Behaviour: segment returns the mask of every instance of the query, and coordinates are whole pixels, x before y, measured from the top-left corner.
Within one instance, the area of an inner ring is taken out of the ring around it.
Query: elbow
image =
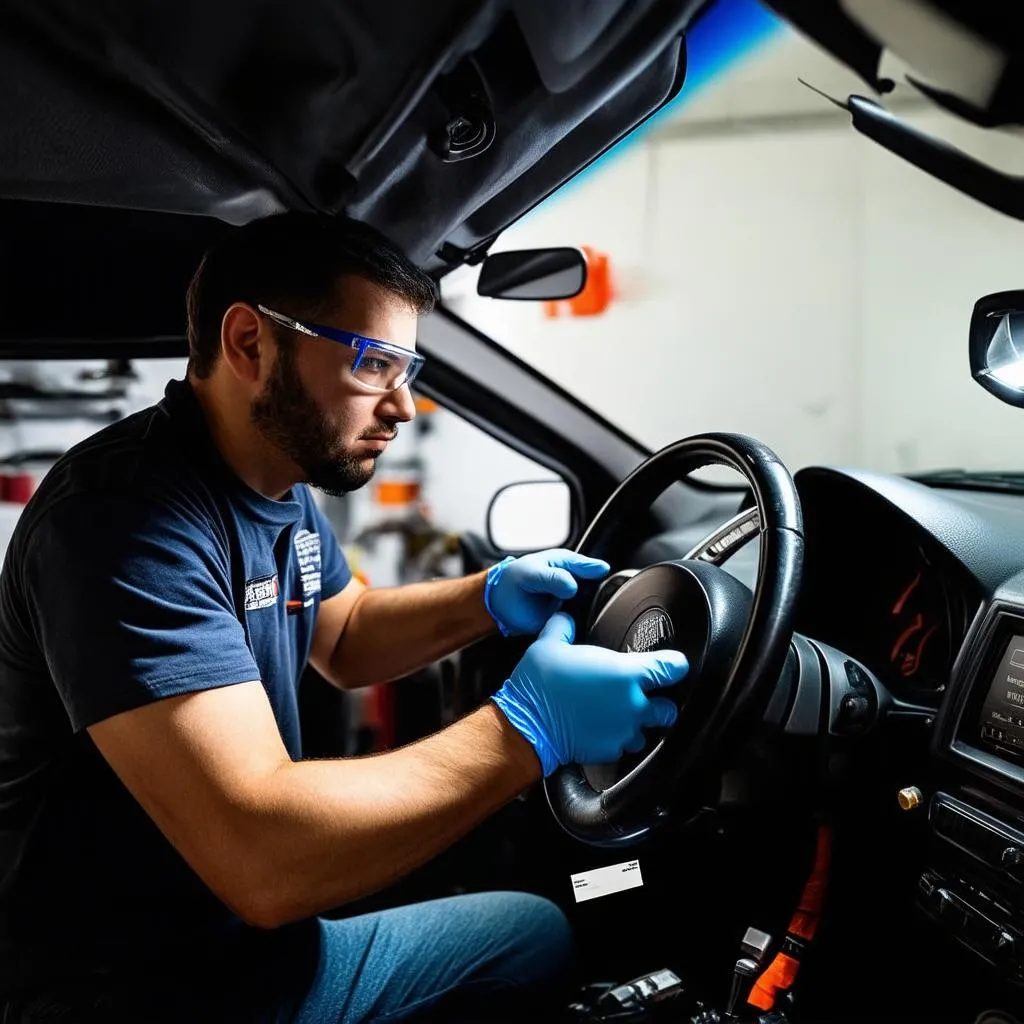
[[[223,903],[248,926],[263,930],[273,930],[294,922],[308,915],[283,891],[284,887],[279,880],[277,885],[269,881],[243,883],[241,879],[236,879],[229,889],[218,893]]]
[[[262,930],[274,930],[290,923],[298,918],[288,914],[278,898],[270,891],[237,894],[231,901],[225,901],[231,910],[244,922],[251,927]]]
[[[256,836],[249,834],[244,843],[224,843],[222,849],[226,855],[196,865],[198,872],[212,893],[233,913],[249,926],[264,930],[273,930],[304,916],[295,909],[295,894],[290,892],[287,880],[293,874],[287,864],[278,864],[270,847]]]
[[[361,689],[374,683],[386,681],[370,675],[357,659],[344,657],[336,652],[331,660],[329,672],[321,674],[337,689],[344,692],[349,692]]]

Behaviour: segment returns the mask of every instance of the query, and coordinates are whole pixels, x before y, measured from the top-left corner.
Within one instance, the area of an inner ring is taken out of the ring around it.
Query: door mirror
[[[487,297],[520,300],[555,300],[572,298],[582,291],[587,279],[586,258],[581,250],[569,247],[543,249],[509,251],[489,255],[483,262],[477,284],[477,294]]]
[[[985,296],[977,301],[972,314],[970,330],[970,360],[972,376],[985,389],[1011,405],[1024,406],[1024,291],[1005,291]]]
[[[488,540],[494,549],[506,552],[522,552],[564,546],[570,536],[572,524],[570,489],[564,481],[552,479],[514,483],[501,488],[495,495],[490,504],[487,517]]]

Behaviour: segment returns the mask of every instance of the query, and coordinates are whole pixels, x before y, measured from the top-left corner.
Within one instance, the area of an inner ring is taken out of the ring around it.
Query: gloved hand
[[[536,634],[565,600],[574,596],[578,589],[576,578],[594,580],[604,577],[610,568],[607,562],[587,557],[567,549],[550,549],[515,558],[509,557],[491,567],[488,573],[484,594],[485,606],[504,636]]]
[[[649,691],[674,684],[684,677],[689,667],[685,654],[672,650],[625,654],[593,645],[572,646],[575,628],[571,616],[561,612],[554,614],[497,693],[492,698],[513,726],[535,747],[545,777],[565,763],[608,763],[616,760],[626,751],[639,752],[646,743],[642,728],[672,725],[678,713],[675,704],[665,697],[647,697]]]

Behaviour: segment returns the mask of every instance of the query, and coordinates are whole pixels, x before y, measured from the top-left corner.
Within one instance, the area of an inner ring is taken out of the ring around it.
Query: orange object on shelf
[[[549,318],[555,318],[565,313],[571,316],[584,316],[601,314],[610,304],[614,295],[608,256],[588,246],[581,246],[587,262],[587,281],[580,293],[569,299],[544,302],[544,313]]]
[[[419,499],[421,488],[419,481],[413,480],[381,480],[376,484],[375,493],[375,498],[378,503],[384,505],[406,505]]]
[[[428,415],[437,412],[439,408],[438,403],[432,399],[425,397],[419,396],[414,399],[414,404],[417,414],[424,415]]]

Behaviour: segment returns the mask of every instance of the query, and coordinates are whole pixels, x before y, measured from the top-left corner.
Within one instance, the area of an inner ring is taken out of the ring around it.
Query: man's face
[[[339,495],[361,487],[371,479],[378,459],[398,430],[398,424],[411,420],[416,413],[407,387],[385,392],[368,390],[352,377],[351,368],[355,353],[351,348],[328,340],[293,333],[277,346],[276,360],[261,393],[251,404],[251,420],[264,437],[299,467],[307,483],[329,494]],[[338,292],[342,299],[335,309],[320,316],[317,322],[414,349],[418,317],[403,299],[361,278],[347,277],[340,282]],[[275,338],[291,333],[284,328],[277,328]]]

